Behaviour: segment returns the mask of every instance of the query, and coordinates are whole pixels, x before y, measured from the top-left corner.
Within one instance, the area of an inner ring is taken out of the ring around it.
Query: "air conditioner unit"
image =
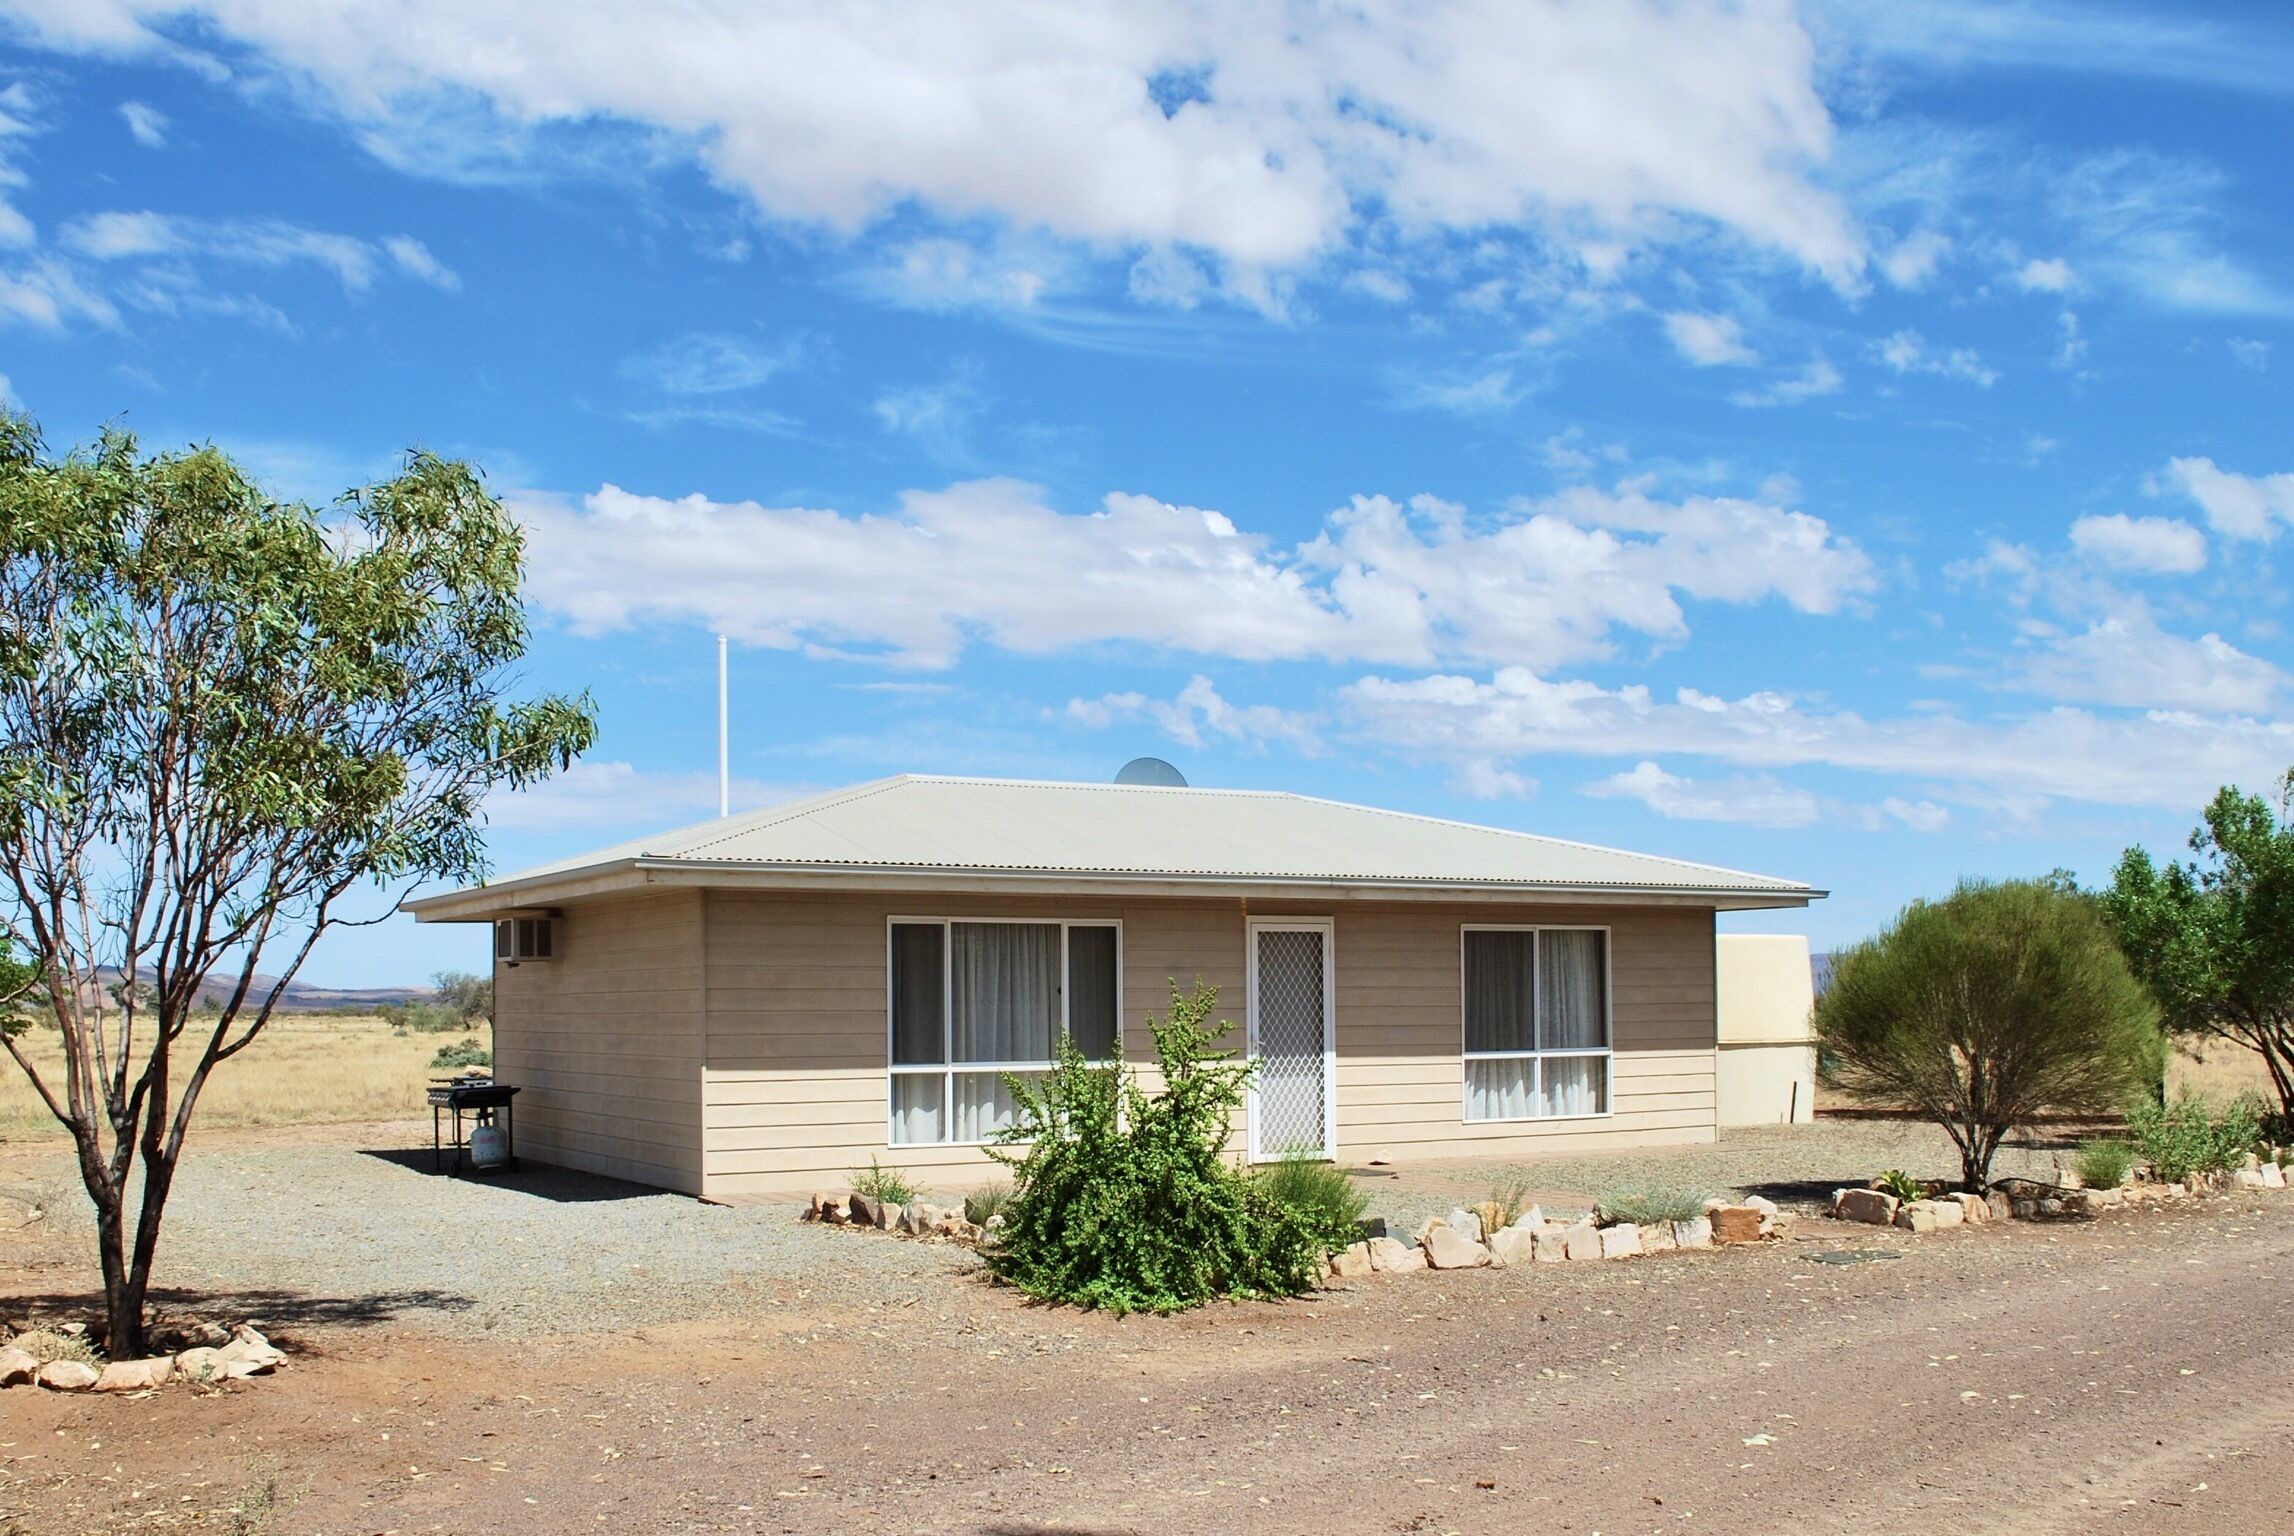
[[[495,958],[512,966],[530,961],[547,961],[553,957],[553,919],[548,915],[510,917],[498,921],[495,926]]]

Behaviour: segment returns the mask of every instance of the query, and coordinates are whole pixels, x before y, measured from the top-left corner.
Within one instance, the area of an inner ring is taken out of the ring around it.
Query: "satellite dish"
[[[1164,760],[1153,757],[1139,757],[1125,764],[1118,772],[1113,781],[1119,785],[1188,788],[1187,780],[1176,767]]]

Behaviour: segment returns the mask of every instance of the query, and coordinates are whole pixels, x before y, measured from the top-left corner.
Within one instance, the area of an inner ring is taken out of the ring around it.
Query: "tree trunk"
[[[97,1238],[105,1301],[105,1352],[115,1359],[140,1358],[144,1341],[142,1310],[144,1285],[131,1274],[124,1231],[124,1191],[106,1176],[84,1168],[85,1182],[97,1210]]]

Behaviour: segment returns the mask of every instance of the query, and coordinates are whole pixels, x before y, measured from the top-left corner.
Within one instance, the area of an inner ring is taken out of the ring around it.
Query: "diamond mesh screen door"
[[[1258,1158],[1276,1158],[1289,1154],[1328,1155],[1327,994],[1328,934],[1320,928],[1269,928],[1254,930],[1253,1006],[1256,1050],[1262,1064],[1254,1086],[1253,1151]]]

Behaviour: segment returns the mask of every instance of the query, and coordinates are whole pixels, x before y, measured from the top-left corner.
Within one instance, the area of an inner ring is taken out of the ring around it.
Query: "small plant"
[[[442,1046],[435,1052],[430,1062],[431,1070],[449,1070],[492,1066],[492,1053],[475,1035]]]
[[[1683,1188],[1613,1191],[1603,1195],[1596,1204],[1596,1220],[1603,1225],[1635,1224],[1645,1226],[1696,1219],[1704,1214],[1707,1195],[1701,1189]]]
[[[13,1347],[23,1351],[42,1364],[60,1361],[76,1362],[100,1369],[104,1362],[86,1338],[74,1334],[38,1329],[19,1334],[7,1342]]]
[[[2084,1142],[2079,1147],[2073,1167],[2082,1185],[2090,1189],[2113,1189],[2123,1184],[2135,1161],[2134,1149],[2125,1141],[2114,1139],[2097,1139]]]
[[[2224,1172],[2241,1165],[2246,1155],[2261,1146],[2265,1105],[2252,1095],[2241,1095],[2216,1115],[2203,1095],[2184,1094],[2168,1106],[2139,1101],[2128,1113],[2128,1126],[2135,1145],[2160,1180],[2179,1183],[2196,1173]]]
[[[864,1170],[852,1170],[851,1187],[854,1192],[888,1204],[907,1205],[916,1202],[922,1191],[898,1171],[883,1169],[878,1159],[872,1157],[869,1167]]]
[[[984,1227],[994,1218],[1002,1214],[1013,1197],[1013,1189],[1008,1181],[999,1180],[976,1188],[964,1197],[964,1218],[975,1225]]]
[[[1254,1181],[1278,1204],[1293,1214],[1301,1226],[1313,1232],[1327,1250],[1334,1251],[1358,1240],[1358,1226],[1367,1208],[1367,1198],[1342,1169],[1306,1154],[1291,1154],[1253,1175]]]
[[[1926,1198],[1928,1191],[1926,1183],[1899,1169],[1891,1169],[1885,1171],[1874,1180],[1873,1187],[1894,1197],[1901,1202],[1909,1202]]]
[[[1531,1181],[1520,1174],[1509,1174],[1493,1185],[1484,1199],[1474,1208],[1483,1221],[1485,1234],[1510,1226],[1534,1204]]]

